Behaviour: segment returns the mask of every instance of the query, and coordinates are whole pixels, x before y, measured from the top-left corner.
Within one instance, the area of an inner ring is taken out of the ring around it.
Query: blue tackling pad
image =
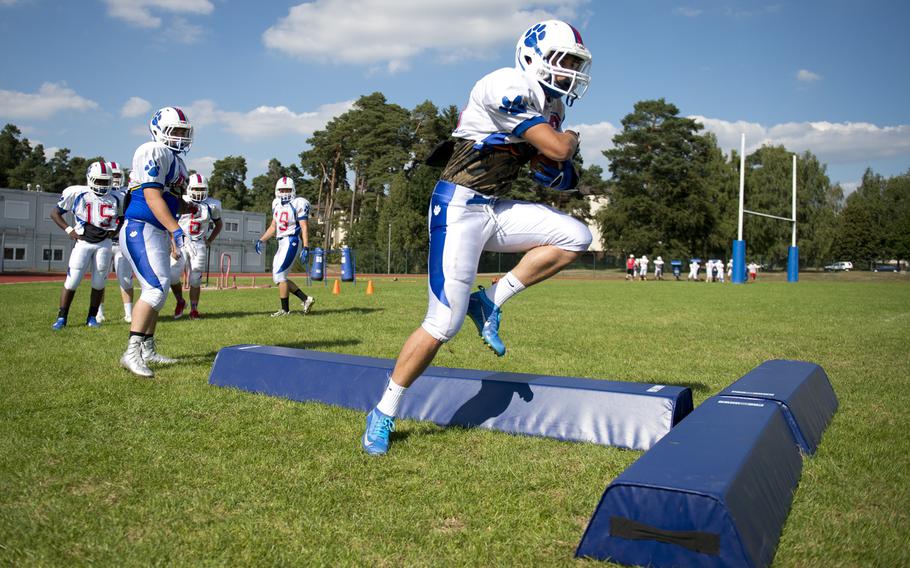
[[[768,400],[775,401],[780,404],[785,417],[801,450],[807,454],[814,454],[821,440],[822,435],[838,407],[838,400],[824,370],[818,365],[802,361],[770,360],[760,365],[719,393],[719,395],[748,399]]]
[[[695,409],[690,415],[607,487],[575,554],[630,565],[665,566],[727,566],[766,567],[772,562],[801,472],[802,452],[813,453],[837,407],[837,399],[824,371],[817,365],[807,362],[774,360],[765,362]]]
[[[399,418],[430,421],[442,426],[479,427],[511,433],[587,442],[639,450],[648,450],[692,410],[692,390],[684,387],[576,378],[435,367],[430,367],[409,389],[402,402]],[[208,383],[299,401],[315,401],[367,412],[377,404],[386,387],[394,360],[269,346],[241,345],[220,349],[212,368]]]
[[[802,458],[779,406],[772,401],[751,401],[712,397],[703,403],[665,437],[621,474],[607,487],[575,554],[629,565],[718,567],[725,566],[764,567],[771,563],[801,472]]]

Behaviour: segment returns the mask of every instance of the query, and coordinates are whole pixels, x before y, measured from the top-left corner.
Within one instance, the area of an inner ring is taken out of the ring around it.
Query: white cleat
[[[96,316],[95,320],[99,323],[106,321],[106,319],[103,313],[99,311]]]
[[[157,352],[154,337],[148,337],[141,342],[141,356],[146,363],[151,363],[165,365],[173,364],[178,362],[178,360],[164,356]]]
[[[120,364],[129,371],[139,376],[150,378],[154,376],[153,372],[146,364],[143,360],[141,354],[141,339],[137,336],[131,336],[127,349],[120,359]]]
[[[131,323],[132,321],[131,315],[128,314],[124,316],[123,320],[127,323]]]
[[[274,313],[272,313],[270,317],[282,317],[287,316],[291,313],[290,312],[285,310],[279,310]]]
[[[311,308],[315,303],[316,299],[312,296],[308,296],[306,300],[302,302],[303,313],[306,314],[310,313]]]

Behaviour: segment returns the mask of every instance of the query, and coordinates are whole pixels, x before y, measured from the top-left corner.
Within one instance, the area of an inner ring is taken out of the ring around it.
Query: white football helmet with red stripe
[[[186,115],[179,107],[164,107],[156,112],[150,120],[149,129],[154,140],[177,152],[188,152],[193,140],[193,128]]]
[[[111,173],[112,179],[111,188],[118,189],[124,186],[124,177],[122,168],[118,162],[108,162],[107,165],[109,168]]]
[[[296,191],[295,184],[292,178],[284,176],[286,177],[280,177],[276,184],[275,191],[275,195],[281,202],[283,204],[290,202],[296,195]]]
[[[111,187],[112,179],[111,170],[103,160],[96,162],[92,162],[87,169],[86,177],[89,188],[97,195],[102,196],[106,194]]]
[[[541,83],[544,88],[557,96],[566,95],[566,104],[571,105],[575,100],[583,96],[589,84],[592,55],[583,44],[582,38],[577,30],[567,23],[557,20],[547,20],[534,25],[520,36],[516,48],[516,68]]]
[[[189,175],[190,178],[187,189],[189,199],[194,202],[199,203],[208,198],[208,190],[206,178],[203,175],[196,173]]]

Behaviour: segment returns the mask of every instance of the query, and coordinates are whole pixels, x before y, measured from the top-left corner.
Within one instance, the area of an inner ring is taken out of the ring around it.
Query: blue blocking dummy
[[[773,558],[801,471],[802,458],[779,406],[772,401],[752,401],[713,397],[703,403],[650,450],[615,479],[606,489],[577,550],[577,556],[607,560],[623,564],[664,567],[677,566],[726,566],[765,567]]]
[[[801,472],[802,455],[814,453],[839,403],[823,369],[810,362],[774,360],[765,362],[695,409],[690,415],[607,487],[575,554],[629,565],[666,566],[728,566],[765,567],[772,562]]]
[[[432,422],[444,426],[478,427],[513,433],[645,450],[651,447],[692,410],[692,393],[684,387],[564,377],[431,367],[411,387],[403,400],[399,417]],[[316,401],[367,412],[377,404],[386,386],[394,360],[267,346],[247,345],[223,348],[217,355],[209,379],[211,384],[300,401]]]
[[[760,365],[719,393],[719,395],[751,399],[775,401],[779,404],[799,446],[807,454],[814,454],[821,440],[822,435],[838,407],[838,400],[825,372],[818,364],[789,360],[770,360]]]

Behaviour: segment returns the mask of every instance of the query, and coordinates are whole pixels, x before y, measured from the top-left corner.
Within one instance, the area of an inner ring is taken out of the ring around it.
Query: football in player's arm
[[[590,79],[591,56],[577,30],[565,22],[553,20],[537,23],[518,38],[514,67],[495,70],[480,79],[474,86],[454,132],[448,159],[431,197],[428,216],[430,232],[428,309],[422,324],[405,340],[385,391],[376,407],[368,414],[361,444],[365,451],[378,456],[387,452],[396,414],[408,387],[422,374],[443,344],[456,336],[467,316],[476,326],[483,343],[501,357],[507,351],[499,332],[503,305],[526,288],[557,273],[588,249],[593,237],[584,223],[546,205],[502,198],[529,161],[534,181],[545,187],[561,191],[574,189],[579,178],[571,161],[578,148],[578,133],[563,130],[565,109],[584,94]],[[490,288],[471,292],[482,252],[526,252],[518,264]]]
[[[256,253],[261,255],[266,242],[274,236],[278,238],[278,250],[273,258],[272,273],[274,283],[278,285],[281,308],[273,313],[271,317],[280,317],[289,315],[289,295],[293,294],[301,300],[303,313],[308,313],[315,302],[315,298],[304,293],[288,276],[295,259],[299,256],[301,263],[306,266],[309,252],[308,229],[309,201],[297,195],[293,178],[283,177],[276,182],[275,197],[272,203],[272,221],[270,225],[257,241],[255,246]]]
[[[208,263],[210,244],[222,230],[223,224],[221,217],[222,206],[219,200],[209,197],[206,176],[196,173],[190,175],[186,193],[183,198],[186,203],[193,205],[195,209],[181,213],[178,222],[188,239],[186,249],[192,247],[196,252],[191,256],[188,251],[172,255],[171,264],[171,288],[177,301],[174,314],[174,319],[179,319],[184,313],[186,304],[181,286],[181,278],[188,268],[190,291],[190,319],[199,319],[198,305],[201,293],[201,282]]]
[[[58,316],[52,327],[58,331],[67,325],[69,311],[77,288],[87,270],[91,269],[91,290],[90,305],[86,323],[90,327],[101,327],[96,318],[111,263],[112,253],[110,233],[115,227],[120,211],[120,201],[111,191],[112,178],[110,169],[104,161],[92,162],[86,171],[87,185],[72,186],[65,189],[50,216],[54,223],[69,235],[75,242],[68,264],[67,276],[61,293]],[[70,211],[73,215],[74,225],[70,226],[62,216]]]

